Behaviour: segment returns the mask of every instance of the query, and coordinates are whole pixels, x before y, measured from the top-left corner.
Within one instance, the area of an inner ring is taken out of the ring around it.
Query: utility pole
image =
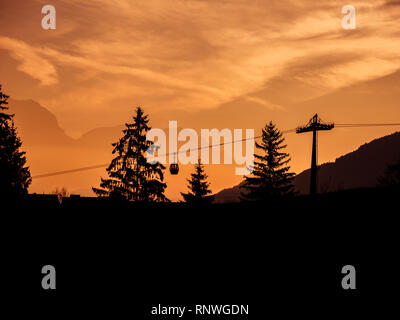
[[[315,114],[310,120],[306,126],[299,127],[296,129],[296,133],[301,134],[299,133],[311,132],[313,133],[312,156],[311,163],[310,186],[310,195],[315,195],[317,192],[317,131],[324,131],[331,130],[335,127],[333,123],[329,124],[324,124],[317,114]]]

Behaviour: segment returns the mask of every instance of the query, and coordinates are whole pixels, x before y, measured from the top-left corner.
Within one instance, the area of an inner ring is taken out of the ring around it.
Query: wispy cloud
[[[248,101],[256,103],[264,106],[271,110],[283,110],[285,109],[281,106],[276,104],[274,104],[264,99],[259,98],[250,96],[245,98],[248,100]]]
[[[49,60],[38,54],[37,50],[24,42],[19,40],[13,39],[6,37],[0,37],[0,48],[8,51],[12,57],[20,62],[18,66],[18,70],[27,74],[33,78],[39,80],[40,84],[44,86],[56,84],[58,83],[58,79],[57,72],[55,67]]]
[[[42,102],[51,104],[53,109],[63,113],[65,125],[76,125],[76,115],[85,113],[83,108],[107,113],[110,103],[121,109],[131,107],[135,101],[144,101],[152,108],[178,108],[189,110],[212,108],[241,96],[275,109],[278,104],[269,99],[256,100],[254,93],[273,86],[275,80],[291,82],[295,80],[305,86],[313,86],[312,95],[319,95],[394,72],[399,66],[400,39],[398,29],[399,6],[397,1],[377,1],[355,0],[351,2],[357,9],[357,29],[352,31],[341,29],[343,1],[331,0],[317,2],[309,0],[298,1],[196,0],[158,0],[138,1],[118,0],[68,1],[54,0],[53,4],[57,10],[57,32],[53,33],[37,29],[23,28],[25,20],[38,19],[34,14],[20,21],[19,34],[0,29],[0,46],[19,62],[18,69],[46,86],[54,86],[53,93],[43,92]],[[13,24],[4,16],[6,26],[12,30]],[[109,92],[118,92],[117,103],[114,97]],[[290,95],[290,89],[281,95]],[[96,95],[92,100],[88,93]]]

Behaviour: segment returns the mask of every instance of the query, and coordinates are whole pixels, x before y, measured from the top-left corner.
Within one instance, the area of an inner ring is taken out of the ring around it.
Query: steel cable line
[[[186,150],[176,152],[166,153],[168,154],[159,155],[159,157],[164,156],[169,156],[174,154],[185,153],[189,151],[196,151],[209,148],[217,147],[225,145],[231,144],[248,141],[249,140],[254,140],[258,139],[262,137],[262,135],[261,135],[250,138],[245,138],[238,140],[231,141],[229,142],[225,142],[217,144],[200,147],[195,148],[191,148]],[[287,130],[280,132],[283,134],[294,132],[295,132],[295,129],[289,129],[291,130]]]
[[[68,170],[59,171],[33,176],[32,179],[35,179],[48,177],[67,174],[72,173],[90,170],[100,168],[106,167],[110,164],[98,164],[100,165],[96,165],[84,167]],[[225,145],[248,141],[249,140],[254,140],[258,139],[262,137],[262,135],[261,135],[250,138],[245,138],[238,140],[211,145],[200,147],[187,149],[182,151],[174,152],[166,153],[168,154],[159,155],[159,157],[164,156],[169,156],[174,154],[185,153],[189,151],[197,151],[203,149],[211,148]],[[295,132],[295,129],[291,129],[289,130],[281,131],[282,134],[290,133]]]
[[[110,164],[99,164],[101,165],[96,165],[79,168],[68,170],[59,171],[50,173],[33,176],[32,179],[35,179],[48,177],[66,174],[84,171],[100,168],[106,167]],[[342,124],[340,123],[335,125],[336,128],[344,128],[367,127],[373,127],[394,126],[400,126],[400,123],[367,123],[353,124],[355,123],[347,124]],[[177,154],[181,153],[185,153],[189,151],[195,151],[203,149],[217,147],[240,142],[244,142],[250,140],[254,140],[258,139],[262,137],[261,135],[255,137],[238,140],[211,145],[175,152]],[[286,130],[281,132],[282,134],[291,133],[296,131],[296,129]],[[169,156],[175,154],[173,152],[162,155],[158,156]]]
[[[335,127],[343,128],[350,127],[372,127],[389,126],[400,126],[400,123],[362,123],[360,124],[335,124]]]
[[[96,165],[85,167],[68,170],[60,171],[34,176],[33,175],[32,179],[35,179],[47,177],[60,175],[77,172],[90,170],[93,169],[106,167],[110,164],[103,164],[99,165]]]

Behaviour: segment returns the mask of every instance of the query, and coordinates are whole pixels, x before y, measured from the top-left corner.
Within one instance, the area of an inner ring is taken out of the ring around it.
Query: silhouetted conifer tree
[[[14,115],[5,113],[8,109],[8,96],[3,93],[0,84],[0,197],[9,196],[18,196],[26,194],[28,192],[28,188],[31,182],[31,178],[29,168],[25,166],[26,162],[25,152],[19,151],[22,144],[21,140],[17,135],[13,120]]]
[[[262,139],[261,143],[256,143],[256,148],[260,150],[262,154],[254,154],[255,159],[252,173],[250,176],[246,176],[243,185],[239,188],[246,189],[241,194],[241,200],[267,200],[275,197],[293,195],[294,191],[293,181],[295,174],[290,172],[290,167],[286,165],[290,162],[289,154],[282,152],[282,149],[286,148],[282,134],[271,121],[262,130]]]
[[[114,147],[112,153],[116,155],[107,169],[109,179],[101,179],[100,189],[92,188],[95,193],[101,197],[109,197],[128,200],[145,202],[150,201],[168,201],[164,194],[166,186],[163,182],[164,178],[163,170],[165,170],[165,166],[160,163],[153,164],[147,161],[146,152],[153,142],[146,139],[147,132],[151,129],[148,125],[149,119],[144,113],[141,107],[136,108],[136,114],[133,118],[133,123],[124,125],[127,127],[123,131],[123,137],[117,142],[111,145]]]
[[[209,194],[213,193],[209,188],[209,184],[207,181],[208,176],[204,173],[204,167],[199,160],[195,167],[195,172],[191,174],[191,178],[187,180],[189,184],[188,185],[189,193],[181,193],[185,201],[185,202],[189,203],[208,204],[213,202],[214,196]]]
[[[384,176],[379,179],[378,184],[380,186],[387,186],[385,187],[395,186],[400,187],[400,159],[396,162],[388,165],[386,169],[385,170]]]

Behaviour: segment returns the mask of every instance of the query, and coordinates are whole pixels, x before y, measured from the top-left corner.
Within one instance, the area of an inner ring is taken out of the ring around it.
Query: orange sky
[[[204,125],[222,127],[259,129],[262,124],[270,120],[276,121],[281,129],[289,129],[306,122],[317,111],[326,120],[345,122],[392,122],[400,113],[392,98],[398,87],[400,77],[391,77],[399,70],[400,54],[400,0],[350,1],[357,10],[357,30],[343,30],[341,26],[341,9],[348,1],[324,1],[298,0],[294,1],[252,0],[90,0],[47,1],[0,0],[0,82],[7,93],[15,99],[33,99],[52,112],[67,134],[75,138],[94,128],[120,125],[128,121],[135,106],[142,105],[147,113],[156,117],[162,113],[155,125],[166,128],[169,120],[178,120],[182,126],[195,126],[192,115],[204,115]],[[371,139],[395,131],[381,128],[361,132],[332,134],[330,148],[320,148],[320,162],[329,161]],[[308,167],[309,159],[308,137],[297,137],[287,141],[292,152],[297,152],[296,145],[301,142],[305,153],[294,155],[292,164],[296,173]],[[57,9],[57,29],[44,31],[41,27],[41,7],[48,3]],[[212,179],[216,190],[241,181],[238,177],[217,176],[224,170],[216,168]],[[244,113],[260,111],[251,117],[228,111],[232,109],[240,110]],[[186,111],[179,120],[177,110]],[[34,190],[45,190],[34,182]],[[93,159],[93,164],[102,163],[103,159]],[[62,186],[63,177],[53,183]],[[49,182],[42,182],[49,188]]]

